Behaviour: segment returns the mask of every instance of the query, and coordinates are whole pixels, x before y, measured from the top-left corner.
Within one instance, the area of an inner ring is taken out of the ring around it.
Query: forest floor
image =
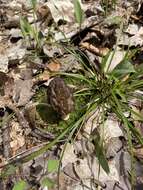
[[[134,189],[143,190],[143,102],[143,30],[143,4],[142,0],[45,0],[0,0],[0,127],[0,190],[94,190],[98,189],[115,190],[129,190]]]

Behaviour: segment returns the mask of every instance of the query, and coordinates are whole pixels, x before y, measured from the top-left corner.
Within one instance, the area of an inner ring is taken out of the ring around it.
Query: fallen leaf
[[[33,81],[31,80],[25,80],[17,79],[19,80],[15,80],[15,82],[13,92],[13,99],[15,103],[19,106],[23,106],[27,103],[28,103],[31,98],[32,97],[34,93],[32,91]]]
[[[125,32],[125,33],[122,34],[120,39],[119,40],[118,45],[126,45],[129,46],[127,45],[131,46],[129,47],[136,46],[134,47],[141,46],[143,45],[143,27],[138,28],[138,29],[137,31],[137,26],[136,28],[134,24],[131,28],[131,25],[130,25]],[[121,32],[117,30],[117,35],[118,36],[119,34],[118,33],[120,33]],[[127,35],[129,34],[132,36]]]
[[[106,158],[109,159],[111,158],[112,160],[116,155],[118,151],[120,151],[123,146],[122,141],[117,137],[114,137],[110,138],[110,139],[106,145]]]
[[[66,146],[62,160],[62,168],[64,168],[67,164],[76,162],[77,158],[77,157],[74,152],[74,146],[72,144],[68,143]]]
[[[69,22],[72,22],[74,19],[74,14],[73,3],[71,1],[67,0],[50,0],[45,4],[50,8],[51,12],[53,18],[56,23],[61,19],[63,19],[63,15],[64,15],[64,19]]]
[[[75,171],[81,180],[82,179],[88,179],[92,177],[90,176],[94,176],[94,178],[99,180],[100,181],[104,183],[107,180],[112,180],[110,179],[114,180],[119,181],[119,175],[117,170],[115,161],[109,162],[110,173],[108,174],[101,168],[103,167],[100,167],[100,171],[98,174],[99,168],[99,163],[96,157],[92,157],[92,158],[88,156],[87,158],[81,159],[77,161],[79,162],[74,164]]]
[[[25,139],[23,134],[23,130],[22,129],[18,122],[17,122],[13,120],[12,122],[11,120],[11,127],[10,136],[11,140],[10,145],[14,156],[16,154],[17,150],[24,146],[25,144]]]
[[[56,72],[60,70],[61,67],[61,63],[57,60],[52,60],[47,66],[48,69],[50,69],[50,71]]]
[[[105,127],[100,127],[100,133],[103,134],[104,134],[104,138],[107,143],[109,139],[117,137],[123,136],[123,132],[120,127],[120,123],[117,119],[112,116],[110,117],[105,121],[104,126]]]
[[[82,48],[84,48],[89,51],[96,54],[96,55],[101,56],[101,57],[106,55],[109,51],[109,49],[107,48],[100,48],[96,47],[93,45],[87,42],[83,42],[80,44]]]

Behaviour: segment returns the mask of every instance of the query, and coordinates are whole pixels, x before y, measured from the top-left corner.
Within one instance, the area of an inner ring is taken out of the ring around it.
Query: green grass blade
[[[107,174],[110,172],[108,164],[108,162],[104,153],[104,151],[103,146],[99,144],[100,140],[100,138],[98,135],[93,138],[93,142],[95,147],[95,152],[98,159],[99,163],[104,170]]]
[[[74,12],[76,20],[80,27],[81,29],[81,25],[83,20],[83,11],[80,4],[79,0],[75,0],[73,1],[74,5]]]
[[[33,8],[35,12],[35,10],[37,4],[37,0],[30,0]]]

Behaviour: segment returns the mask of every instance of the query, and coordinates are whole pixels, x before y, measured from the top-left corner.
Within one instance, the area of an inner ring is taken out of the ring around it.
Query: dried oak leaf
[[[23,133],[22,127],[20,126],[18,122],[12,121],[11,124],[11,130],[10,135],[12,142],[11,140],[10,145],[12,149],[13,155],[15,155],[17,150],[22,147],[23,147],[25,143],[25,139]]]

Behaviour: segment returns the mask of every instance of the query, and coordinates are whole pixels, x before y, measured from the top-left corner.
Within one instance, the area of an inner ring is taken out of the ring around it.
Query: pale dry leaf
[[[27,103],[28,103],[32,96],[33,96],[34,92],[32,92],[33,81],[31,80],[25,80],[17,79],[19,80],[15,80],[15,83],[13,93],[13,99],[18,106],[23,106]]]
[[[73,3],[71,1],[67,0],[50,0],[45,4],[49,7],[51,11],[52,16],[55,22],[58,22],[59,20],[64,18],[65,20],[69,22],[73,22],[74,18],[74,12]]]
[[[137,47],[138,46],[142,46],[143,44],[143,27],[141,27],[139,28],[138,31],[135,30],[137,30],[137,29],[134,29],[134,30],[129,28],[127,31],[130,35],[132,35],[130,38],[130,36],[127,36],[129,35],[125,33],[124,35],[124,33],[122,34],[120,39],[119,40],[118,45],[129,45],[130,47],[133,46]],[[118,35],[119,31],[117,30],[117,37],[119,34]],[[134,34],[133,36],[132,33],[136,33]],[[131,32],[131,34],[130,33],[128,32]],[[137,33],[134,32],[137,31],[135,32]]]
[[[106,143],[112,138],[123,136],[123,132],[120,127],[120,124],[118,120],[112,116],[110,117],[105,121],[104,126],[100,127],[100,134],[103,134],[104,139]]]
[[[97,110],[91,113],[90,114],[87,119],[83,127],[83,132],[85,137],[89,138],[92,133],[95,129],[97,129],[99,122],[100,124],[101,116],[101,111],[102,110],[98,109]]]
[[[21,127],[18,122],[17,122],[13,120],[12,122],[11,120],[11,127],[10,136],[11,140],[10,145],[12,149],[13,153],[14,155],[18,149],[24,146],[25,142],[25,137],[24,139],[23,131]]]
[[[16,44],[11,44],[11,46],[7,49],[6,53],[8,57],[9,60],[21,59],[25,56],[26,52],[26,47],[22,47],[22,41],[19,40]]]
[[[74,145],[69,143],[68,143],[65,149],[64,154],[62,160],[62,168],[64,168],[67,164],[72,163],[74,163],[77,159],[77,157],[74,152]]]
[[[100,167],[100,173],[98,172],[99,170],[99,163],[97,158],[96,157],[92,157],[88,156],[83,159],[78,160],[78,164],[75,163],[74,166],[75,171],[81,180],[82,179],[90,179],[92,175],[93,177],[94,175],[94,178],[99,180],[100,181],[104,183],[107,180],[114,180],[119,181],[119,175],[117,170],[115,161],[113,160],[110,162],[108,162],[110,170],[110,173],[108,174],[104,171],[102,167]]]
[[[10,34],[11,38],[20,38],[18,37],[22,38],[22,34],[21,30],[16,28],[12,28],[10,31]]]
[[[134,35],[138,32],[139,28],[137,24],[129,24],[128,27],[125,32],[131,35]]]
[[[116,155],[118,151],[120,151],[123,146],[122,141],[117,137],[111,137],[106,145],[106,157],[107,159],[114,158]]]

